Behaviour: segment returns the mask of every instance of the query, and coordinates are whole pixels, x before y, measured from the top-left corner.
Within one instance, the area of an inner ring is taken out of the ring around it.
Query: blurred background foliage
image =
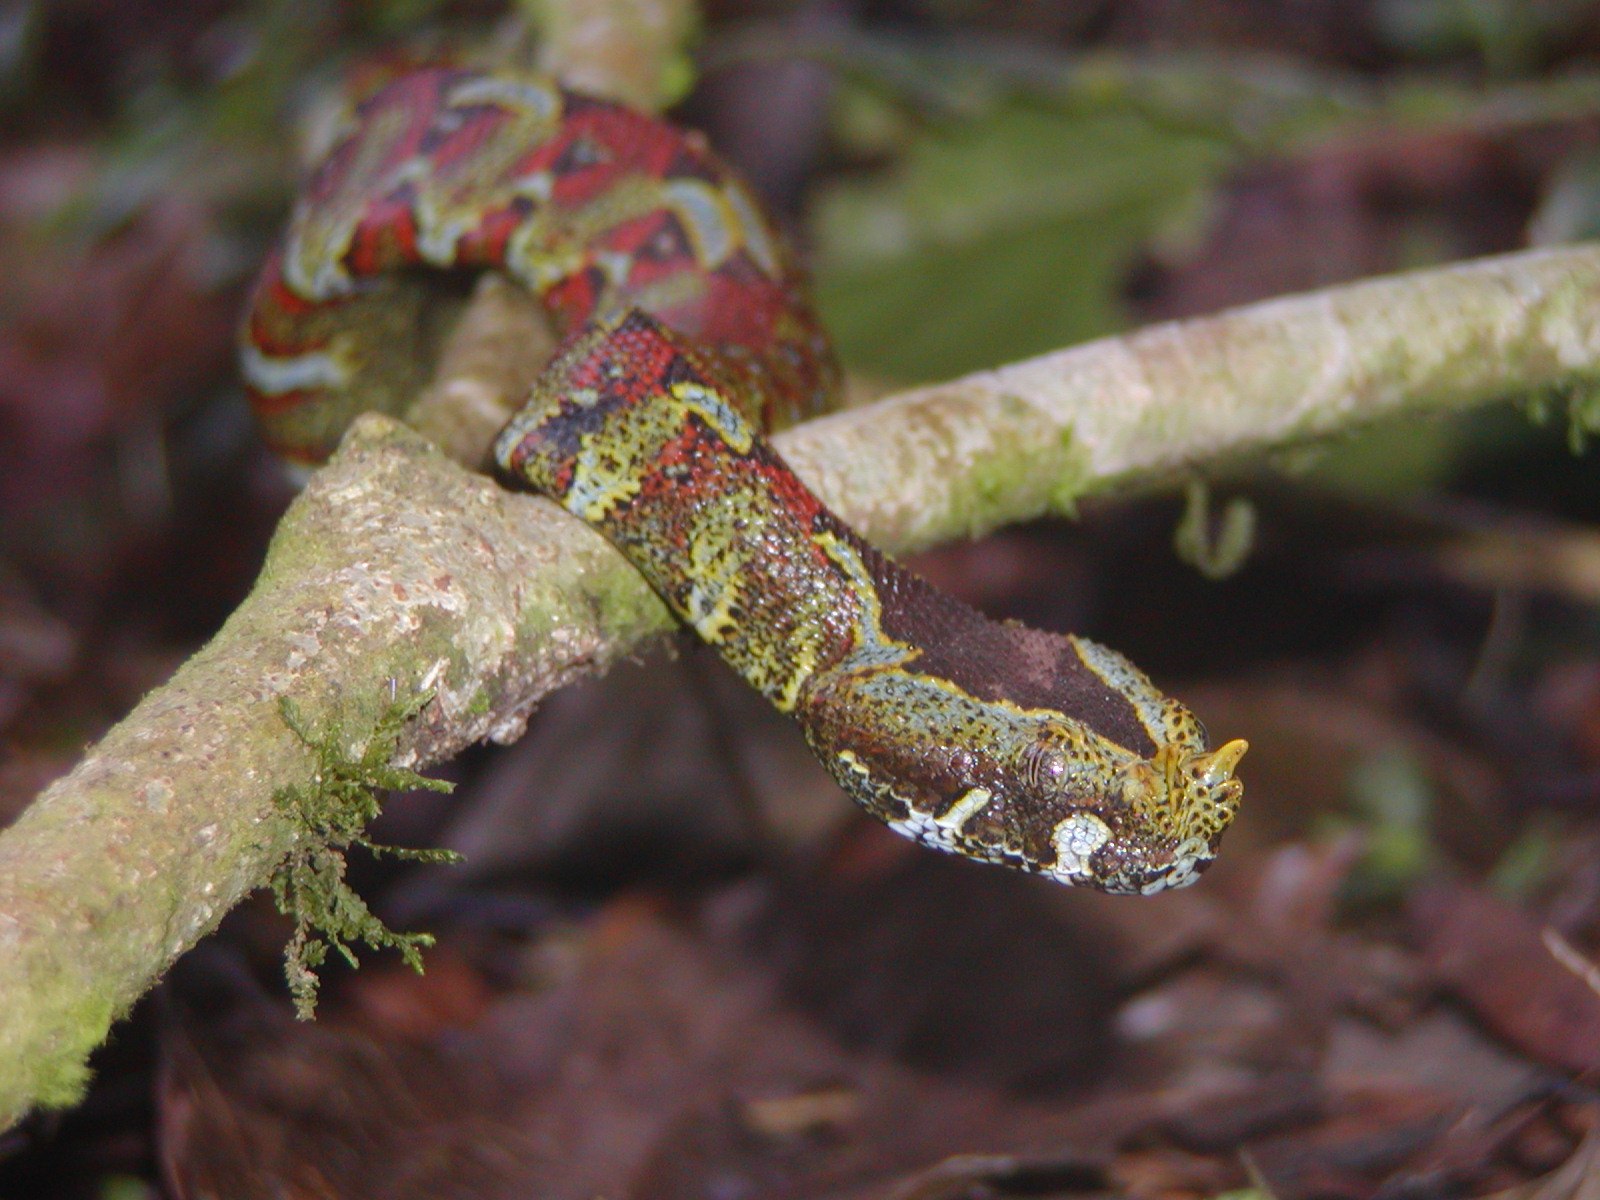
[[[1471,87],[1425,75],[1381,85],[1265,57],[1096,55],[1076,61],[993,46],[920,53],[857,39],[837,56],[846,71],[835,120],[840,142],[877,163],[867,179],[838,179],[822,189],[812,212],[823,300],[851,359],[894,378],[936,379],[1115,331],[1127,323],[1126,280],[1142,255],[1180,263],[1204,236],[1219,186],[1233,173],[1265,159],[1311,154],[1340,141],[1546,122],[1600,114],[1600,73],[1572,74],[1544,86]],[[1535,219],[1540,237],[1552,242],[1582,236],[1585,150],[1564,167]],[[1453,248],[1418,235],[1394,268],[1436,263]]]
[[[1224,15],[1175,19],[1159,5],[945,3],[819,6],[821,18],[796,21],[793,6],[754,3],[713,6],[700,54],[708,75],[790,70],[798,60],[827,75],[826,127],[808,165],[809,187],[775,197],[809,246],[823,310],[850,367],[886,385],[936,380],[1127,328],[1132,323],[1271,294],[1237,279],[1202,302],[1162,297],[1158,282],[1216,254],[1230,188],[1301,169],[1319,186],[1422,193],[1427,185],[1402,177],[1408,142],[1440,159],[1414,168],[1468,176],[1438,186],[1489,186],[1471,160],[1500,156],[1498,184],[1530,194],[1483,198],[1482,207],[1525,206],[1517,239],[1450,227],[1429,196],[1388,194],[1383,246],[1344,247],[1310,226],[1289,283],[1309,286],[1501,249],[1584,238],[1600,227],[1600,157],[1586,131],[1600,115],[1600,74],[1582,53],[1595,36],[1594,5],[1573,0],[1380,0],[1342,8],[1349,18],[1252,20],[1250,4],[1209,6]],[[200,284],[226,292],[242,285],[288,201],[305,147],[337,106],[342,79],[374,57],[459,51],[515,61],[529,57],[525,27],[539,7],[427,0],[134,4],[34,0],[0,9],[0,107],[13,149],[74,140],[74,149],[6,206],[10,237],[83,249],[180,196],[203,207],[207,222],[195,251]],[[1370,486],[1412,486],[1450,461],[1463,430],[1438,426],[1407,441],[1341,451],[1329,476]],[[1141,42],[1140,23],[1171,25],[1163,41]],[[718,116],[703,103],[688,110],[716,131]],[[1517,436],[1502,422],[1487,437]]]

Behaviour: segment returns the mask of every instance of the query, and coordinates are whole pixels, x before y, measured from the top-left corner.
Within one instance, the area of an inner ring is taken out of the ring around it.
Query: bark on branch
[[[308,782],[315,758],[282,720],[278,699],[289,696],[313,723],[347,732],[352,755],[396,694],[435,693],[398,748],[404,766],[440,761],[479,739],[511,740],[545,692],[604,666],[670,627],[666,611],[603,540],[552,507],[461,469],[404,427],[369,416],[291,507],[275,537],[255,590],[210,643],[139,706],[0,836],[0,1128],[35,1103],[69,1103],[83,1084],[85,1056],[168,965],[272,872],[295,835],[273,794]],[[778,438],[781,451],[830,504],[874,541],[899,552],[1069,507],[1083,493],[1157,480],[1186,465],[1299,442],[1389,416],[1463,408],[1491,398],[1591,387],[1600,371],[1600,248],[1587,246],[1523,254],[1357,284],[1106,339],[813,422]]]

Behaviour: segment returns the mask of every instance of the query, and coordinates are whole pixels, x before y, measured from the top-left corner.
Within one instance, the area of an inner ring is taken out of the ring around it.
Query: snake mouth
[[[1161,891],[1178,889],[1192,885],[1216,858],[1216,849],[1206,838],[1195,836],[1184,841],[1173,849],[1170,864],[1141,883],[1138,890],[1141,894],[1153,894]]]
[[[1213,841],[1200,836],[1192,836],[1168,848],[1153,852],[1147,849],[1128,855],[1120,863],[1108,864],[1099,874],[1096,886],[1107,893],[1123,895],[1151,895],[1164,891],[1186,887],[1194,883],[1216,858],[1216,847]]]
[[[1146,895],[1191,885],[1216,857],[1220,834],[1192,833],[1180,839],[1156,839],[1135,834],[1116,834],[1106,822],[1090,811],[1080,809],[1058,824],[1053,834],[1055,861],[1043,870],[1062,882],[1090,887],[1113,894]]]

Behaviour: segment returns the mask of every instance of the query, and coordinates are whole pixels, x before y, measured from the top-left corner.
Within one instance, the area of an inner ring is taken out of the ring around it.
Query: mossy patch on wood
[[[333,724],[313,724],[287,696],[279,702],[283,720],[318,761],[309,782],[285,787],[274,793],[274,802],[296,827],[292,846],[269,882],[279,911],[295,919],[295,930],[285,949],[285,975],[300,1019],[313,1017],[320,982],[317,971],[333,948],[353,967],[359,965],[352,945],[360,941],[375,950],[393,947],[419,973],[423,970],[421,951],[435,942],[431,934],[392,932],[346,882],[347,850],[356,845],[374,854],[424,862],[455,862],[461,857],[449,850],[404,848],[375,843],[366,836],[366,826],[380,811],[379,791],[421,789],[448,793],[454,785],[391,764],[402,728],[433,699],[430,691],[390,703],[365,735],[351,738],[348,730]]]

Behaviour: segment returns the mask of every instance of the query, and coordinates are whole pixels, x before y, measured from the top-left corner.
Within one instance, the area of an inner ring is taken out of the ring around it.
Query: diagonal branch
[[[289,697],[318,727],[344,731],[354,758],[394,697],[435,692],[399,746],[403,766],[440,761],[479,739],[512,740],[544,693],[604,666],[670,627],[665,610],[608,544],[540,499],[510,493],[452,463],[402,426],[369,416],[288,510],[254,591],[213,639],[0,835],[0,1127],[35,1103],[68,1104],[83,1086],[85,1056],[168,965],[272,872],[295,836],[273,795],[309,783],[316,760],[280,717],[280,697]],[[778,438],[780,449],[819,493],[875,542],[901,551],[1070,507],[1083,493],[1156,481],[1187,465],[1292,444],[1386,417],[1461,409],[1494,397],[1588,389],[1600,372],[1600,246],[1529,253],[1357,284],[1106,339],[813,422]]]

